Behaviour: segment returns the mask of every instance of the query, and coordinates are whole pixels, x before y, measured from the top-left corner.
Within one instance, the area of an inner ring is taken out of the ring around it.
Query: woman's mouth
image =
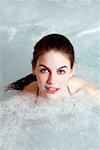
[[[49,87],[45,87],[46,92],[51,94],[55,94],[57,92],[59,92],[57,91],[61,88]]]

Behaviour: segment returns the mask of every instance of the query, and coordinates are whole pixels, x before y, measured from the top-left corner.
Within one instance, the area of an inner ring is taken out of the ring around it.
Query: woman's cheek
[[[41,83],[45,83],[47,78],[46,75],[39,75],[38,77],[38,81]]]

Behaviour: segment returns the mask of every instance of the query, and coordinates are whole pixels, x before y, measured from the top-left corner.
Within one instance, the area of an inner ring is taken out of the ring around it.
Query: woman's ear
[[[36,65],[32,64],[32,72],[34,76],[35,74],[35,66]]]
[[[72,67],[70,77],[72,77],[76,69],[76,63],[73,64],[73,69]]]

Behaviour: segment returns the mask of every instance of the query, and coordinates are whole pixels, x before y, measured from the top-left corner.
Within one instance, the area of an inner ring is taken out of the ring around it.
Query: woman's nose
[[[50,73],[48,77],[47,83],[50,84],[54,84],[55,82],[56,77],[55,74],[51,73]]]

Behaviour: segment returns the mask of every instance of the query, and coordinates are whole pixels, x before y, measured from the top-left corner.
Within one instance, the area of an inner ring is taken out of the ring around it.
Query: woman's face
[[[72,70],[71,68],[69,59],[64,55],[60,52],[52,51],[51,49],[51,51],[46,53],[42,55],[38,58],[36,66],[34,70],[34,72],[37,78],[37,82],[39,87],[39,96],[43,96],[41,97],[49,99],[55,99],[60,97],[63,93],[67,92],[67,85],[70,78],[72,74]]]

